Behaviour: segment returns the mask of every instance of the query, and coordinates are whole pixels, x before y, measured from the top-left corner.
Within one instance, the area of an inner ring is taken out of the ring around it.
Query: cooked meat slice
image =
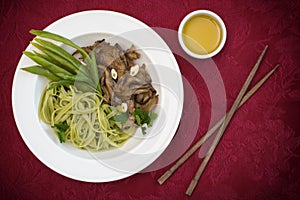
[[[143,105],[136,102],[135,105],[136,108],[141,108],[143,110],[148,111],[152,110],[155,106],[156,104],[157,106],[158,100],[158,95],[153,96],[150,100],[149,98],[149,101],[147,103],[143,104]]]
[[[140,54],[136,52],[135,47],[133,44],[129,49],[126,50],[125,55],[129,60],[135,60],[139,58],[140,58]]]
[[[145,86],[151,83],[151,78],[145,68],[145,65],[143,65],[140,69],[138,73],[134,76],[132,76],[128,73],[124,74],[124,76],[119,79],[115,87],[115,91],[114,89],[115,94],[121,98],[121,99],[126,100],[130,99],[131,95],[135,93],[137,89],[141,89]]]
[[[137,77],[144,80],[145,82],[150,83],[152,82],[151,77],[147,71],[146,68],[145,64],[143,64],[139,69],[139,71],[137,75],[135,76]]]
[[[105,41],[105,39],[101,39],[103,40],[94,41],[96,42],[92,45],[84,47],[80,47],[89,54],[91,53],[91,52],[96,46]],[[82,60],[83,59],[79,51],[77,49],[72,55],[78,59]]]
[[[122,77],[120,78],[114,88],[114,96],[112,100],[114,101],[114,98],[117,97],[125,101],[129,100],[134,92],[140,87],[148,83],[143,80],[132,76],[127,73]]]
[[[144,64],[136,70],[137,74],[130,75],[131,67],[135,65],[134,60],[140,58],[140,54],[138,53],[133,45],[128,49],[124,52],[119,44],[117,43],[113,46],[103,40],[97,41],[91,46],[84,47],[84,50],[89,53],[94,50],[95,54],[96,60],[99,70],[100,78],[99,80],[103,94],[108,103],[112,105],[119,105],[126,101],[128,106],[128,110],[131,115],[138,106],[144,110],[151,110],[157,104],[158,100],[158,96],[156,92],[151,83],[152,81],[150,76],[146,69],[146,67]],[[117,72],[117,76],[113,80],[111,73],[112,68]]]
[[[114,60],[119,57],[119,51],[116,47],[112,46],[109,43],[103,42],[96,45],[94,50],[95,52],[96,60],[97,64],[101,64],[107,67],[108,66],[113,63]]]
[[[137,95],[140,94],[146,93],[149,92],[155,94],[156,94],[156,91],[151,84],[146,84],[148,85],[145,85],[141,87],[138,88],[133,94]]]
[[[99,69],[104,71],[100,77],[100,85],[102,90],[104,94],[104,97],[107,99],[108,103],[109,103],[112,97],[113,91],[114,85],[115,87],[115,83],[112,79],[111,74],[109,68],[105,67],[104,70],[102,65],[98,65]]]
[[[149,100],[153,96],[151,92],[149,92],[151,91],[135,95],[135,102],[139,103],[140,104],[146,104]]]
[[[150,77],[148,73],[143,71],[143,69],[145,70],[145,68],[142,68],[138,73],[136,76],[132,76],[127,73],[120,79],[118,81],[114,88],[114,93],[111,100],[115,104],[119,104],[121,99],[123,101],[133,100],[134,104],[138,105],[144,109],[145,109],[149,110],[153,108],[152,104],[156,104],[158,100],[158,98],[156,95],[156,91],[151,84],[151,78],[149,81],[149,77]],[[156,100],[151,100],[154,99]]]
[[[123,53],[123,50],[121,46],[120,46],[117,42],[114,46],[119,50],[120,54]]]
[[[109,103],[109,95],[110,95],[108,89],[107,91],[107,87],[103,86],[101,86],[102,91],[104,95],[103,94],[104,98],[108,101],[107,103]]]
[[[116,70],[118,75],[118,78],[120,78],[125,74],[126,70],[126,68],[124,62],[119,58],[117,58],[117,60],[116,58],[110,66],[112,68]]]
[[[95,45],[95,52],[96,60],[97,64],[99,64],[112,68],[116,70],[118,75],[118,78],[122,77],[125,74],[126,70],[126,59],[125,61],[120,57],[123,55],[123,51],[119,44],[116,44],[113,46],[108,43],[104,42],[102,42]]]
[[[134,105],[134,101],[133,100],[129,100],[127,101],[128,109],[129,113],[133,113],[135,109]]]
[[[146,88],[149,87],[148,84],[149,86],[151,82],[151,78],[145,68],[145,65],[143,65],[140,69],[136,76],[132,76],[128,73],[125,74],[120,78],[115,86],[114,91],[114,95],[119,98],[125,101],[130,99],[133,94],[139,89],[141,90],[146,87]],[[150,89],[153,90],[155,89],[151,86]],[[144,90],[146,91],[148,89]]]
[[[131,66],[135,65],[134,64],[134,62],[126,58],[125,54],[121,54],[120,57],[120,58],[123,62],[127,71],[129,71]]]
[[[100,64],[97,65],[98,67],[99,76],[101,77],[104,72],[106,68],[106,67]]]
[[[156,90],[151,86],[153,85],[149,84],[136,90],[134,94],[134,99],[135,103],[139,105],[139,106],[144,108],[145,109],[152,108],[152,106],[148,107],[150,101],[151,102],[154,97],[155,100],[156,96]],[[153,101],[152,103],[154,103]]]

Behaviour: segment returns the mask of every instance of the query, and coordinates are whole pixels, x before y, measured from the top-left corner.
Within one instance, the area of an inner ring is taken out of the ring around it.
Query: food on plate
[[[134,45],[125,51],[117,42],[114,46],[102,39],[87,47],[80,47],[68,39],[56,34],[44,31],[36,30],[29,31],[37,37],[30,43],[37,49],[32,51],[26,51],[23,53],[37,64],[22,69],[28,72],[46,77],[49,81],[42,94],[40,100],[38,113],[41,120],[45,123],[51,126],[58,136],[60,142],[72,142],[77,148],[93,151],[97,151],[106,150],[122,146],[134,134],[139,126],[145,135],[147,127],[151,127],[157,115],[153,110],[158,103],[158,95],[156,89],[153,87],[151,77],[146,68],[145,64],[139,65],[134,62],[142,56],[136,50]],[[73,54],[70,54],[61,47],[53,43],[52,41],[60,42],[75,49]]]

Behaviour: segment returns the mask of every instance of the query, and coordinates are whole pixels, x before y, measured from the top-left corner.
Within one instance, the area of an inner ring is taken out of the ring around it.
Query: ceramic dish
[[[12,103],[15,120],[20,133],[27,146],[36,157],[48,167],[60,174],[73,179],[90,182],[105,182],[112,181],[124,178],[139,172],[155,161],[168,145],[172,139],[178,126],[181,117],[183,101],[183,86],[180,71],[177,63],[172,53],[166,44],[157,33],[140,21],[127,15],[110,11],[87,11],[76,13],[62,18],[48,26],[45,30],[62,35],[72,40],[80,46],[91,45],[96,40],[104,38],[113,43],[117,42],[124,48],[129,48],[133,43],[142,54],[142,58],[140,62],[145,63],[152,78],[154,87],[157,89],[160,96],[159,103],[156,109],[158,117],[152,127],[144,137],[139,131],[134,137],[129,139],[125,145],[119,149],[94,153],[78,149],[72,145],[67,143],[61,144],[52,129],[39,120],[37,112],[40,95],[47,82],[44,78],[24,72],[20,68],[33,65],[32,61],[26,57],[22,56],[17,67],[14,78],[12,90]],[[28,50],[34,50],[31,44],[25,49]]]

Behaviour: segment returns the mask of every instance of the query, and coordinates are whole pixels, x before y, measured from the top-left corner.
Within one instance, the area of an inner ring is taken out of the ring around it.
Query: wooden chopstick
[[[243,86],[233,104],[224,121],[224,122],[214,140],[208,152],[203,161],[199,167],[186,192],[186,194],[190,196],[191,195],[199,180],[199,179],[203,172],[211,157],[221,138],[229,123],[236,111],[252,80],[263,58],[268,47],[267,44],[264,49],[253,68],[249,74]]]
[[[163,184],[182,164],[189,158],[190,158],[197,149],[199,149],[202,144],[220,127],[225,119],[226,115],[224,115],[213,127],[186,152],[174,165],[161,176],[158,180],[159,184]],[[258,89],[259,89],[277,69],[279,67],[279,63],[259,81],[256,85],[251,88],[243,98],[239,105],[239,109]]]

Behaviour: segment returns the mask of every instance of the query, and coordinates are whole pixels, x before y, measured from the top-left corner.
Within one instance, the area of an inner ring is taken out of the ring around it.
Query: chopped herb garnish
[[[54,129],[57,134],[59,138],[60,142],[61,143],[65,142],[65,132],[68,130],[69,126],[67,124],[60,122],[58,123],[53,126],[51,126],[53,129],[54,127]]]
[[[144,126],[142,125],[146,124],[147,126],[147,127],[151,127],[153,125],[153,121],[157,118],[157,114],[155,112],[151,111],[144,111],[140,108],[137,108],[133,113],[134,116],[136,120],[137,125],[141,127],[143,135],[144,134],[146,134],[146,127]]]

